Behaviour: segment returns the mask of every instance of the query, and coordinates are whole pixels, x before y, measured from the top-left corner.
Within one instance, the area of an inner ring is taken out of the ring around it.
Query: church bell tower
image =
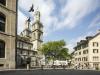
[[[33,49],[34,51],[38,51],[41,46],[42,42],[43,42],[42,38],[43,34],[43,26],[41,22],[40,21],[40,12],[37,10],[34,15],[34,23],[32,25],[32,37]]]
[[[30,38],[30,32],[31,34],[30,25],[30,18],[28,18],[25,22],[24,29],[21,33],[22,36],[26,38]]]

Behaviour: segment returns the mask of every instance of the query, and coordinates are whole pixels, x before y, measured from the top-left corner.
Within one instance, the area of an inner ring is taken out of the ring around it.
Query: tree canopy
[[[45,57],[49,59],[49,58],[52,59],[65,60],[66,60],[69,55],[68,52],[68,48],[65,48],[66,44],[64,40],[59,40],[61,41],[51,41],[43,44],[41,50],[40,48],[41,52],[45,55]]]

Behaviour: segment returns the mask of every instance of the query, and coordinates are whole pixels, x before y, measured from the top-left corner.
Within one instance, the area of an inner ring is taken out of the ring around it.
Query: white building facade
[[[75,67],[82,69],[95,69],[100,68],[100,33],[99,31],[96,35],[92,36],[90,36],[86,37],[86,40],[82,40],[79,42],[78,42],[76,47],[74,47],[75,51],[74,49],[72,63],[73,63]]]

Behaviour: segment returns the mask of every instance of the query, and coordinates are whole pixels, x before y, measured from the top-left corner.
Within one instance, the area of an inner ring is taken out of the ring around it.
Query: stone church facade
[[[24,29],[21,33],[21,34],[17,36],[17,62],[18,60],[17,64],[19,67],[24,66],[25,68],[25,64],[27,64],[26,60],[29,56],[31,59],[31,64],[30,62],[31,67],[38,66],[39,67],[41,63],[41,61],[38,61],[42,59],[42,57],[40,56],[42,56],[40,52],[39,53],[39,48],[40,48],[43,41],[42,42],[43,30],[43,26],[41,22],[40,21],[40,13],[37,9],[34,13],[34,21],[32,25],[30,25],[30,21],[28,20],[25,21]]]
[[[25,67],[26,63],[26,59],[29,57],[31,58],[31,62],[30,65],[33,66],[40,66],[40,60],[42,59],[41,54],[39,51],[39,47],[40,48],[43,41],[42,42],[43,30],[43,26],[41,22],[40,21],[40,12],[38,10],[34,12],[34,22],[31,26],[31,29],[30,26],[29,28],[30,24],[28,20],[25,21],[25,25],[24,29],[19,36],[18,34],[17,36],[17,6],[18,0],[0,0],[0,69],[14,69],[20,67],[24,65]]]

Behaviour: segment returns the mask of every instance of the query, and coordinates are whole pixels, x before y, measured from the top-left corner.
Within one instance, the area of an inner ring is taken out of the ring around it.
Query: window
[[[6,0],[0,0],[0,4],[6,5]]]
[[[98,42],[93,42],[93,47],[98,47]]]
[[[77,53],[75,53],[75,56],[77,56]]]
[[[88,54],[88,50],[84,50],[83,53],[84,54]]]
[[[42,40],[42,38],[41,33],[38,33],[38,39],[41,40]]]
[[[87,45],[89,44],[83,44],[82,47],[83,49],[89,46]]]
[[[85,61],[88,61],[88,58],[86,56]]]
[[[36,38],[36,34],[34,32],[33,37],[34,35],[34,41]]]
[[[23,48],[23,42],[20,41],[19,44],[19,48]]]
[[[0,13],[0,31],[5,32],[5,20],[6,22],[5,15],[4,14]]]
[[[81,48],[81,46],[78,46],[77,49],[80,50]]]
[[[0,67],[3,67],[4,65],[5,64],[0,64]]]
[[[17,42],[17,46],[19,49],[20,45],[20,42],[18,40]]]
[[[0,41],[0,58],[4,58],[5,56],[5,42],[1,40]]]
[[[81,61],[81,58],[78,58],[78,61]]]
[[[93,49],[93,53],[98,53],[98,49]]]
[[[82,61],[88,61],[88,58],[86,57],[82,57]]]
[[[99,66],[99,63],[93,63],[93,67],[96,68],[100,67]]]
[[[97,56],[93,56],[93,61],[99,61],[99,57]]]
[[[75,61],[77,61],[77,58],[75,58]]]
[[[81,52],[79,52],[79,55],[81,55]]]
[[[24,49],[28,49],[29,44],[25,43],[23,43],[23,47]]]

